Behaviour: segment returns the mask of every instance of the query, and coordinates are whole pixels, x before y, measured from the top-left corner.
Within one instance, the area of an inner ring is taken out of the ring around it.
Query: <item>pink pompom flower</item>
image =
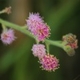
[[[39,24],[39,25],[35,32],[34,33],[34,34],[37,38],[39,41],[43,41],[44,39],[49,37],[50,32],[48,31],[50,30],[47,24]]]
[[[40,17],[38,13],[33,13],[35,14],[31,13],[33,14],[29,14],[29,16],[27,20],[26,20],[28,28],[28,30],[30,30],[33,35],[40,41],[42,41],[46,38],[49,37],[50,33],[50,29],[48,25],[45,23],[44,22],[42,18]]]
[[[34,56],[40,58],[44,57],[45,53],[46,55],[46,50],[44,45],[42,44],[34,44],[32,48],[33,54]]]
[[[11,44],[16,38],[14,35],[14,31],[11,29],[6,29],[5,31],[4,29],[1,35],[1,39],[4,44]]]
[[[28,19],[26,20],[28,28],[28,30],[32,31],[32,33],[35,29],[39,24],[39,23],[43,23],[43,21],[41,17],[40,18],[39,13],[33,13],[35,14],[31,13],[30,12]]]
[[[59,63],[58,65],[59,61],[55,56],[54,58],[54,55],[47,54],[42,58],[40,59],[39,63],[41,64],[41,68],[44,70],[49,71],[54,71],[59,68]]]

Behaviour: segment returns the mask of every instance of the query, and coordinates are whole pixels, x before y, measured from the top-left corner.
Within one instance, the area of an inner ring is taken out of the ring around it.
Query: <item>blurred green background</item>
[[[33,39],[28,36],[25,35],[15,30],[15,33],[17,37],[16,41],[15,41],[10,45],[4,45],[0,40],[0,80],[72,80],[79,75],[80,75],[80,49],[79,47],[76,51],[76,54],[72,57],[68,56],[62,49],[52,46],[50,46],[50,53],[55,55],[60,61],[60,68],[54,72],[50,72],[44,71],[39,68],[40,64],[38,63],[38,59],[33,56],[31,50],[32,46],[35,42]],[[61,40],[62,36],[68,33],[72,33],[76,35],[77,35],[78,40],[80,40],[80,0],[0,0],[0,10],[1,10],[7,6],[12,6],[12,12],[10,15],[4,14],[0,15],[0,18],[2,18],[11,22],[22,26],[26,24],[25,18],[26,20],[30,12],[39,12],[40,14],[44,19],[50,27],[51,29],[51,35],[50,39],[55,40]],[[0,34],[2,31],[1,25],[0,24]],[[80,77],[77,79],[75,80],[80,80]],[[78,46],[80,45],[79,43]]]

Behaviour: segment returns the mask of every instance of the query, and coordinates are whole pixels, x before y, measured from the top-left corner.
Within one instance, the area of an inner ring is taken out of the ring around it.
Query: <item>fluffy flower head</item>
[[[33,33],[35,34],[39,41],[43,41],[45,38],[49,37],[50,32],[48,31],[50,30],[47,24],[39,24],[38,29]]]
[[[32,48],[33,54],[34,56],[40,58],[44,57],[45,53],[46,55],[46,50],[44,45],[42,44],[35,44],[35,46],[34,44]]]
[[[54,71],[59,68],[59,63],[58,65],[59,61],[56,57],[53,56],[55,55],[46,54],[43,58],[39,59],[41,60],[39,61],[42,66],[40,67],[44,70],[49,71]]]
[[[11,29],[7,29],[9,30],[3,30],[2,34],[1,35],[1,39],[4,44],[11,44],[16,38],[14,35],[14,31]]]
[[[30,14],[27,20],[26,19],[27,22],[28,30],[30,30],[33,35],[40,41],[42,41],[46,38],[49,37],[50,31],[50,30],[47,24],[45,23],[44,22],[42,18],[40,17],[38,13],[32,14],[34,13]]]
[[[41,17],[40,18],[39,13],[33,13],[35,14],[31,13],[33,14],[30,13],[28,19],[26,20],[27,24],[29,30],[31,31],[35,30],[35,27],[39,27],[37,26],[41,23],[43,23],[43,21]]]

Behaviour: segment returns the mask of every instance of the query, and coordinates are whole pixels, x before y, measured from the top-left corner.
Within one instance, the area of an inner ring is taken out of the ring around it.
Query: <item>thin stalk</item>
[[[0,10],[0,14],[4,13],[4,10],[2,10],[1,12]]]
[[[46,48],[48,55],[49,53],[49,43],[45,43],[46,44]]]
[[[46,39],[45,42],[50,44],[51,45],[57,46],[58,47],[63,48],[63,44],[62,46],[61,41],[55,41]]]
[[[19,31],[33,38],[35,37],[26,29],[21,26],[17,25],[7,21],[0,19],[0,23],[6,25],[4,26],[9,27]]]

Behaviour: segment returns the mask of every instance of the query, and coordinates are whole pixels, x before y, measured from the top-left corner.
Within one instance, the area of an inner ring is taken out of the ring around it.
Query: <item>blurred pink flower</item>
[[[59,61],[56,57],[53,56],[55,55],[46,54],[43,58],[39,59],[41,60],[39,61],[42,66],[40,67],[44,70],[49,71],[54,71],[59,68],[59,63],[58,65]]]
[[[1,39],[4,44],[11,44],[16,38],[14,35],[14,31],[11,29],[6,30],[8,29],[4,30],[3,31],[1,35]]]
[[[40,17],[38,13],[33,13],[35,14],[31,13],[33,14],[29,14],[28,20],[26,20],[28,28],[28,30],[30,30],[33,35],[37,37],[36,38],[40,41],[42,41],[46,38],[49,37],[50,31],[50,29],[46,23],[44,23],[43,19]]]
[[[46,55],[46,50],[44,45],[42,44],[34,44],[32,48],[33,54],[34,56],[40,58],[44,57],[45,53]]]

